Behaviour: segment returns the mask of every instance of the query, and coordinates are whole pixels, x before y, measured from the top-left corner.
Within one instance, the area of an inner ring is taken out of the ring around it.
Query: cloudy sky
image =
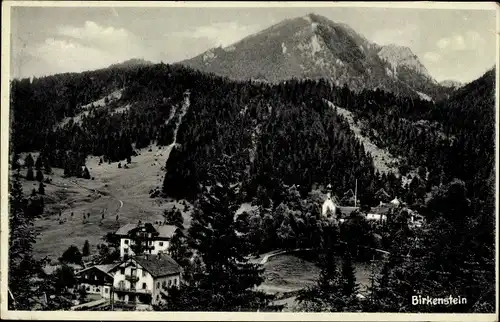
[[[100,68],[132,58],[142,58],[156,62],[172,63],[195,56],[208,49],[219,45],[226,46],[285,19],[316,13],[335,21],[345,23],[370,40],[380,44],[396,44],[410,47],[437,81],[451,79],[466,82],[477,78],[494,65],[496,57],[496,41],[495,36],[496,22],[495,11],[474,10],[354,8],[350,7],[323,8],[218,8],[144,7],[140,8],[110,7],[65,7],[13,7],[11,13],[11,77],[23,77],[47,75],[63,72],[75,72]]]

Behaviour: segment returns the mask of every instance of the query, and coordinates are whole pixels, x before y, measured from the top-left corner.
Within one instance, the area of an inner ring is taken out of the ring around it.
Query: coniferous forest
[[[176,133],[175,142],[165,167],[161,198],[186,199],[197,206],[186,235],[176,235],[176,260],[186,266],[186,287],[171,292],[164,310],[266,310],[271,300],[264,294],[252,289],[261,282],[260,269],[245,262],[247,256],[279,248],[309,247],[318,250],[321,273],[318,282],[298,295],[304,311],[422,312],[427,311],[493,312],[495,300],[495,181],[495,152],[494,69],[477,80],[453,92],[448,98],[435,102],[398,96],[380,90],[355,92],[345,87],[336,87],[326,80],[290,80],[276,84],[248,81],[236,81],[177,65],[157,64],[145,66],[116,67],[75,74],[62,74],[40,78],[13,80],[11,84],[11,164],[15,166],[19,153],[38,151],[45,167],[62,168],[66,176],[90,177],[92,173],[85,167],[87,156],[100,156],[104,162],[124,162],[152,144],[164,146],[174,143],[174,127],[169,119],[182,108],[189,94],[189,106]],[[421,231],[408,230],[405,209],[395,209],[383,227],[371,227],[358,212],[351,214],[353,220],[338,229],[319,216],[318,202],[311,197],[311,192],[331,184],[333,194],[340,197],[355,186],[357,179],[359,204],[367,209],[378,205],[377,192],[383,189],[391,196],[400,196],[426,217],[427,223]],[[391,253],[379,276],[374,276],[369,298],[363,302],[356,296],[357,286],[353,278],[352,260],[364,260],[357,250],[357,245],[382,248]],[[329,102],[351,112],[365,135],[378,146],[400,158],[399,174],[380,172],[345,118]],[[10,224],[27,230],[40,212],[38,199],[22,197],[17,179],[11,180]],[[12,264],[12,290],[18,298],[31,292],[29,287],[19,282],[24,276],[38,273],[22,270],[22,265],[33,263],[24,239],[34,243],[32,234],[11,234],[11,247],[22,247],[26,257]],[[416,291],[425,295],[431,290],[435,296],[460,295],[468,299],[467,304],[457,307],[413,307],[410,298]],[[237,205],[246,202],[258,205],[259,215],[244,215],[235,222],[232,217]],[[117,90],[123,91],[117,100],[108,99],[104,108],[91,103]],[[197,254],[194,264],[187,247]],[[380,242],[372,238],[372,231],[382,237]],[[122,112],[113,114],[110,110],[124,108]]]

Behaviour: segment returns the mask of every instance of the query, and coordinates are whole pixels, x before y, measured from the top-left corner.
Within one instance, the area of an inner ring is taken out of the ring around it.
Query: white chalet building
[[[133,250],[133,245],[137,239],[133,237],[139,237],[143,244],[144,253],[151,254],[168,253],[168,249],[170,244],[170,241],[175,232],[178,228],[172,225],[161,225],[148,223],[144,224],[138,223],[140,224],[127,224],[119,228],[114,234],[120,239],[120,257],[123,258],[136,255]]]
[[[111,269],[110,273],[113,274],[113,284],[114,298],[115,302],[137,306],[142,306],[147,307],[151,305],[156,305],[162,302],[162,293],[167,294],[167,289],[171,287],[179,287],[181,279],[181,273],[182,267],[166,254],[161,254],[155,255],[145,254],[132,257],[123,261]]]

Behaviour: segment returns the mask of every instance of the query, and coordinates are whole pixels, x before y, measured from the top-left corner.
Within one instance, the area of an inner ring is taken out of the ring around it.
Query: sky
[[[11,77],[41,76],[65,72],[77,72],[101,68],[132,58],[141,58],[155,62],[174,63],[190,58],[219,45],[226,46],[288,18],[303,16],[309,13],[316,13],[337,22],[345,23],[372,42],[408,46],[419,58],[434,78],[439,81],[450,79],[465,82],[471,81],[481,76],[485,71],[494,66],[496,59],[496,12],[491,10],[409,9],[345,7],[317,8],[257,8],[129,7],[11,7]]]

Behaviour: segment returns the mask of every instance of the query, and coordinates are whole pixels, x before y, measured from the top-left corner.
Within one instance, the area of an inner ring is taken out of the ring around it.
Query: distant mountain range
[[[452,80],[445,80],[440,82],[440,85],[445,87],[449,87],[457,89],[463,86],[464,86],[464,84],[460,82]]]
[[[226,48],[219,47],[211,49],[193,58],[185,60],[180,63],[199,70],[216,74],[239,80],[251,79],[275,82],[293,78],[328,78],[333,83],[339,86],[346,85],[353,90],[359,91],[363,89],[381,89],[402,95],[437,100],[444,98],[453,90],[453,86],[439,83],[430,76],[427,70],[410,48],[396,45],[381,46],[371,42],[345,24],[334,22],[317,14],[309,14],[305,16],[285,20],[262,31],[247,37]]]

